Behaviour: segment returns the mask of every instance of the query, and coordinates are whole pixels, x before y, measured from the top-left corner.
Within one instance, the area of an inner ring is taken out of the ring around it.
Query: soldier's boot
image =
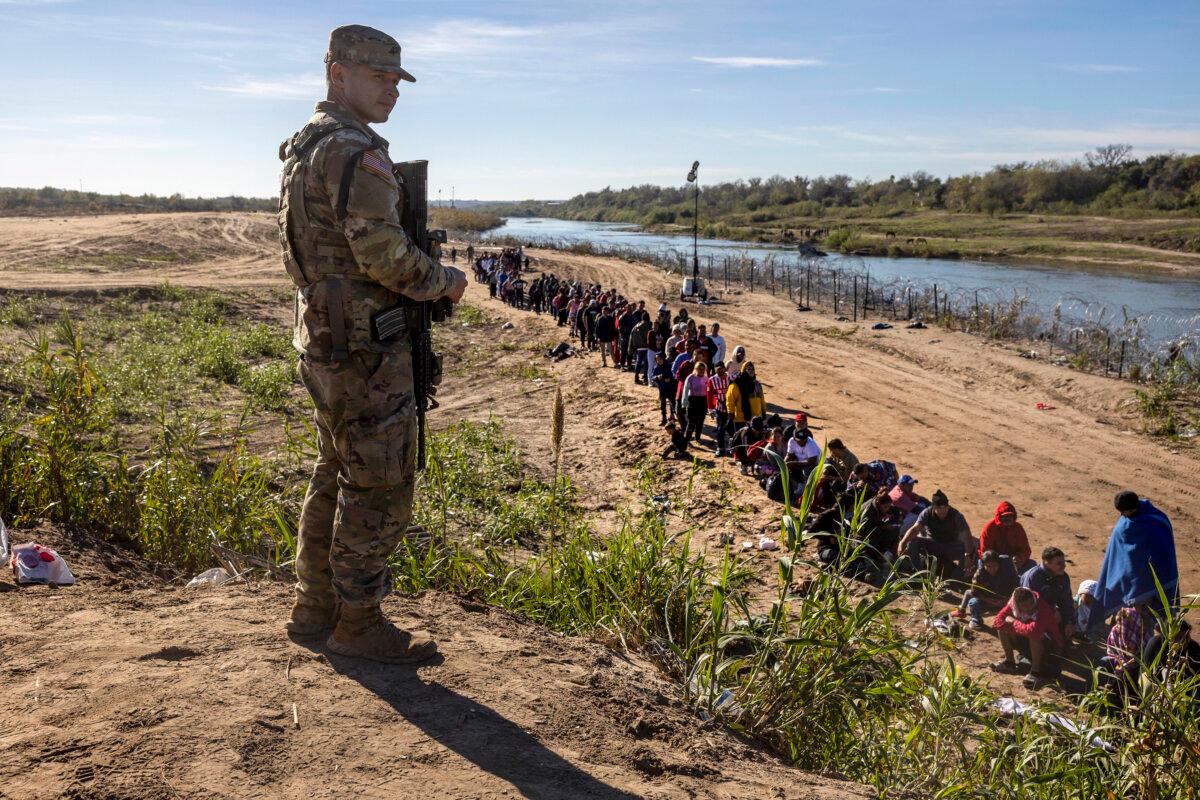
[[[335,601],[335,605],[329,606],[306,603],[298,599],[293,606],[290,619],[286,624],[287,632],[291,635],[300,638],[310,638],[327,637],[335,627],[340,616],[341,606],[340,602]]]
[[[437,653],[437,643],[426,636],[418,635],[397,628],[384,616],[378,606],[357,607],[343,606],[336,626],[326,642],[328,649],[340,655],[387,663],[402,664],[419,663],[433,658]]]

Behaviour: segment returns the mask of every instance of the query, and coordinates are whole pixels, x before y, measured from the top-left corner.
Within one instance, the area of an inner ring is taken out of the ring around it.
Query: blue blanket
[[[1171,603],[1176,602],[1178,595],[1178,571],[1172,526],[1167,516],[1146,500],[1140,500],[1138,514],[1132,518],[1122,515],[1114,526],[1102,565],[1095,597],[1105,616],[1111,615],[1121,608],[1147,602],[1159,597],[1155,577]]]

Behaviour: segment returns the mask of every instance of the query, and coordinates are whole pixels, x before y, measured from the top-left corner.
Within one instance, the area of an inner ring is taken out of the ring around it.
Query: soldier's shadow
[[[341,657],[320,648],[328,662],[336,672],[354,680],[390,705],[400,716],[439,743],[482,769],[513,785],[522,796],[530,798],[598,798],[602,800],[637,800],[638,796],[615,788],[587,773],[547,747],[518,725],[492,709],[435,682],[422,680],[414,666],[384,665]],[[442,662],[441,654],[423,666],[434,666]]]

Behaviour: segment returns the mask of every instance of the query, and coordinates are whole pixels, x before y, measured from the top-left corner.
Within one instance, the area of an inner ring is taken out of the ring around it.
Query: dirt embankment
[[[615,654],[599,644],[556,635],[503,611],[440,594],[388,599],[387,609],[402,625],[429,630],[440,641],[443,659],[421,668],[379,666],[337,657],[318,647],[289,642],[281,631],[292,590],[281,584],[240,584],[188,590],[154,575],[154,568],[118,549],[44,527],[34,534],[63,552],[80,579],[76,587],[16,589],[0,580],[0,671],[9,695],[0,712],[0,798],[275,798],[413,797],[482,798],[789,798],[823,800],[873,796],[857,785],[812,776],[787,767],[696,715],[651,665]]]

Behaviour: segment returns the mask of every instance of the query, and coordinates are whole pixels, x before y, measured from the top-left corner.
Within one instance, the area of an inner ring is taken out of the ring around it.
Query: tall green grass
[[[291,546],[281,538],[279,520],[294,517],[302,487],[278,480],[279,466],[247,450],[241,422],[231,430],[213,430],[200,415],[160,407],[148,445],[135,447],[119,437],[118,408],[110,391],[110,378],[100,369],[77,324],[64,315],[52,330],[29,335],[21,371],[27,380],[23,394],[10,396],[0,408],[0,515],[17,526],[41,519],[83,527],[105,538],[136,544],[146,555],[191,570],[212,564],[211,545],[215,542],[275,563],[291,558]]]
[[[815,480],[807,484],[796,509],[786,504],[779,535],[793,553],[779,560],[776,589],[768,611],[760,614],[762,589],[742,555],[723,551],[715,558],[692,548],[691,528],[671,533],[651,493],[660,493],[658,469],[641,470],[640,479],[647,496],[640,508],[627,509],[615,535],[599,538],[568,493],[530,490],[534,477],[510,488],[527,502],[520,515],[540,518],[545,530],[565,530],[552,559],[543,551],[519,556],[498,545],[471,546],[455,531],[458,507],[504,516],[519,513],[494,502],[494,484],[475,452],[508,452],[512,444],[494,421],[481,426],[457,425],[433,438],[436,468],[427,475],[418,518],[435,536],[400,548],[393,563],[398,585],[407,590],[434,588],[460,592],[509,608],[564,633],[599,635],[610,642],[648,654],[678,681],[702,713],[717,716],[807,770],[834,770],[875,787],[885,797],[990,798],[1187,798],[1200,786],[1200,728],[1196,714],[1197,678],[1172,684],[1148,676],[1127,709],[1114,709],[1096,691],[1073,714],[1084,729],[1080,733],[1027,718],[1005,719],[992,704],[997,698],[954,663],[952,642],[933,632],[913,638],[901,624],[905,606],[919,606],[931,587],[892,577],[864,594],[845,579],[800,559]],[[853,529],[841,540],[842,551],[852,555],[861,545]],[[1096,736],[1111,745],[1110,751],[1094,744]]]

